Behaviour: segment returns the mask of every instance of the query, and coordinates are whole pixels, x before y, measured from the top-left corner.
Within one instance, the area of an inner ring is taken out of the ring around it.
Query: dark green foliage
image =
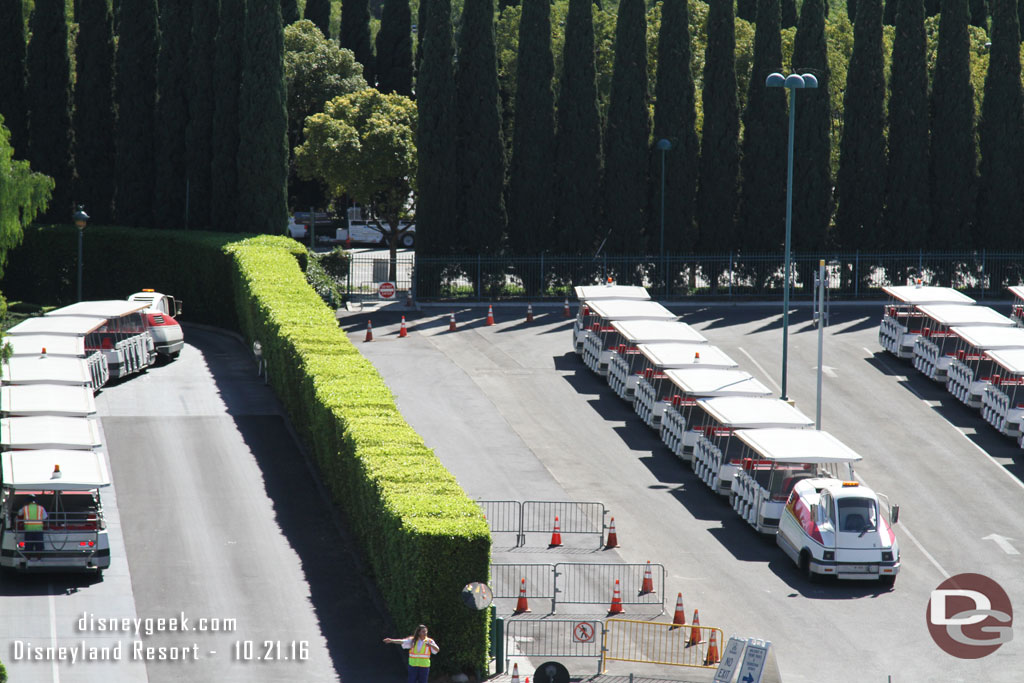
[[[330,20],[331,4],[330,0],[306,0],[304,18],[311,20],[321,31],[326,36],[330,37]]]
[[[243,65],[238,118],[241,136],[238,154],[238,191],[240,200],[239,211],[241,223],[249,231],[268,234],[280,234],[287,223],[287,177],[288,167],[286,99],[283,70],[283,31],[278,0],[247,0]]]
[[[418,4],[417,21],[417,26],[416,31],[417,35],[414,70],[417,80],[418,80],[424,46],[424,40],[426,25],[428,18],[429,0],[421,0]],[[450,0],[449,1],[449,10],[450,8]]]
[[[155,164],[156,186],[154,213],[154,226],[162,228],[177,228],[184,227],[186,201],[187,159],[186,129],[189,124],[189,101],[192,91],[189,75],[190,59],[189,48],[192,25],[192,0],[178,0],[159,4],[160,49],[158,58],[157,141],[157,152],[160,163]],[[201,9],[208,4],[203,0],[196,0]]]
[[[212,126],[213,145],[211,151],[211,192],[216,199],[211,206],[211,222],[214,229],[221,231],[232,231],[240,229],[237,157],[240,141],[238,122],[240,84],[242,76],[242,43],[244,36],[246,0],[220,0],[220,10],[215,44],[213,83],[214,107]]]
[[[793,73],[811,73],[817,78],[818,88],[798,91],[794,136],[794,167],[792,209],[792,246],[794,251],[818,251],[826,247],[832,206],[830,126],[831,120],[829,93],[831,78],[827,57],[827,45],[825,33],[825,17],[827,5],[825,0],[803,0],[800,21],[795,38],[791,68]]]
[[[881,246],[890,248],[909,249],[936,248],[926,240],[930,225],[928,170],[929,143],[927,45],[924,22],[924,0],[898,0],[899,8],[893,45],[891,87],[889,103],[889,150],[885,218],[885,240]]]
[[[959,249],[968,246],[976,194],[976,147],[974,137],[974,104],[973,87],[970,80],[967,4],[961,0],[942,0],[938,46],[932,83],[930,176],[932,231],[929,242],[938,248]]]
[[[376,37],[376,61],[377,89],[383,93],[393,92],[407,96],[412,95],[412,57],[411,12],[409,0],[384,0],[380,28]]]
[[[736,5],[736,17],[743,19],[749,22],[753,22],[756,20],[757,6],[757,0],[737,0]]]
[[[979,27],[987,31],[988,29],[988,4],[987,0],[969,0],[970,12],[970,24],[974,26]]]
[[[653,134],[650,171],[651,202],[648,217],[649,232],[648,249],[652,251],[661,246],[661,174],[662,152],[655,147],[658,140],[667,139],[673,147],[664,153],[665,186],[664,209],[666,253],[693,252],[696,245],[695,208],[697,175],[698,141],[695,128],[696,120],[694,84],[690,68],[691,54],[687,0],[663,0],[659,40]]]
[[[36,0],[30,26],[32,37],[27,54],[28,78],[28,97],[30,120],[28,154],[32,170],[53,177],[55,186],[49,208],[41,217],[45,220],[67,220],[72,212],[72,180],[71,79],[67,19],[64,0]]]
[[[887,26],[895,26],[897,21],[897,14],[900,4],[900,0],[884,0],[883,20],[883,24]]]
[[[613,254],[644,253],[646,249],[645,218],[648,190],[650,124],[646,40],[646,18],[643,0],[620,0],[616,27],[614,64],[605,135],[605,170],[603,190],[604,214],[604,232],[608,235],[606,249]]]
[[[735,220],[738,202],[739,149],[739,111],[735,65],[735,25],[731,0],[710,0],[707,27],[708,44],[705,56],[702,97],[703,123],[698,181],[697,217],[699,241],[702,251],[716,253],[734,249],[736,242]]]
[[[454,50],[452,34],[450,0],[430,0],[425,3],[429,16],[429,30],[419,33],[423,47],[423,59],[417,75],[417,97],[418,119],[417,141],[418,165],[417,254],[450,254],[459,240],[452,222],[456,212],[456,200],[458,191],[455,147],[452,143],[456,136],[457,124],[455,109]]]
[[[458,114],[457,161],[459,188],[456,228],[463,248],[468,253],[495,253],[501,245],[505,224],[505,211],[503,197],[504,175],[504,145],[502,140],[493,21],[494,11],[492,0],[466,0],[459,37],[458,66],[456,72],[456,103]]]
[[[554,179],[555,137],[554,107],[552,85],[554,70],[551,41],[550,5],[548,0],[522,0],[522,14],[519,36],[519,54],[517,64],[516,101],[509,189],[509,244],[516,253],[530,254],[542,251],[545,245],[554,246],[550,238],[554,211],[553,183]]]
[[[0,114],[11,135],[10,142],[14,150],[16,158],[26,159],[28,150],[28,124],[27,69],[26,63],[27,55],[25,29],[23,16],[24,4],[22,0],[6,0],[0,3],[0,35],[4,36],[3,48],[0,52],[0,93],[4,93],[0,100]]]
[[[115,221],[123,225],[150,227],[153,221],[155,181],[155,135],[157,87],[158,22],[156,0],[139,0],[123,4],[120,14],[120,33],[116,61],[116,96],[118,104],[116,147],[116,165]]]
[[[76,59],[77,69],[77,81],[75,92],[74,129],[79,132],[75,137],[75,153],[77,173],[74,183],[74,201],[84,204],[93,222],[99,224],[110,224],[113,218],[115,163],[115,152],[111,142],[115,136],[114,85],[114,62],[115,56],[112,9],[108,0],[81,3],[77,17],[79,28]]]
[[[591,0],[570,0],[566,19],[564,56],[557,111],[555,202],[556,227],[559,250],[565,253],[587,253],[593,248],[599,219],[601,170],[603,165],[600,122],[597,98],[594,35]]]
[[[857,22],[854,28],[854,46],[849,68],[844,103],[844,124],[840,146],[840,161],[837,177],[836,232],[842,248],[849,249],[877,248],[881,237],[881,224],[885,185],[882,170],[886,164],[884,132],[884,82],[882,47],[881,0],[859,0]]]
[[[856,12],[857,12],[859,0],[847,0],[846,4],[848,17],[851,23],[855,23]]]
[[[369,0],[342,0],[342,10],[339,41],[341,46],[352,51],[357,61],[364,66],[363,73],[368,83],[374,83],[374,75],[375,71],[373,49],[371,42]],[[328,35],[326,29],[323,34]]]
[[[282,0],[282,4],[281,8],[282,14],[282,23],[287,26],[302,18],[299,9],[297,0]]]
[[[215,107],[215,95],[213,79],[220,0],[206,1],[193,0],[191,33],[189,52],[189,119],[186,134],[188,192],[188,227],[207,227],[211,225],[212,183],[213,122]]]
[[[782,28],[788,28],[797,26],[798,18],[796,0],[781,0],[781,24]]]
[[[1022,156],[1024,149],[1022,138],[1024,100],[1022,96],[1019,28],[1016,8],[1017,0],[993,0],[992,43],[979,128],[980,149],[981,153],[977,228],[975,232],[975,245],[981,248],[1011,250],[1019,247],[1024,211],[1021,197],[1022,183]]]
[[[787,91],[783,88],[767,88],[764,83],[768,75],[779,70],[782,65],[779,0],[759,0],[752,69],[748,90],[747,106],[743,113],[744,131],[741,168],[742,186],[737,228],[740,245],[751,251],[778,251],[784,244],[788,122],[786,107]]]
[[[1018,0],[1017,4],[1018,20],[1018,27],[1024,27],[1024,2]]]
[[[937,15],[940,11],[940,0],[925,0],[925,6],[926,16],[931,17]]]

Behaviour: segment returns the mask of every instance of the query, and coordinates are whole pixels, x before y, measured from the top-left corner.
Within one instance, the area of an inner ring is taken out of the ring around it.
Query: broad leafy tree
[[[201,2],[193,0],[191,33],[189,55],[189,120],[186,132],[187,158],[187,175],[189,182],[189,226],[210,227],[212,219],[212,203],[217,200],[212,191],[212,171],[213,121],[215,109],[214,69],[219,12],[215,11],[221,1]]]
[[[412,95],[413,66],[412,59],[411,14],[409,0],[384,0],[380,25],[376,38],[376,65],[377,87],[381,92],[387,93],[391,92],[408,96]]]
[[[330,37],[330,22],[331,4],[330,0],[306,0],[304,18],[308,19],[314,23],[321,31],[326,36]]]
[[[112,8],[108,0],[81,3],[76,17],[79,27],[76,52],[77,78],[75,93],[74,129],[79,132],[75,137],[75,153],[77,173],[74,183],[74,201],[85,205],[92,221],[98,224],[110,224],[113,218],[115,154],[111,141],[115,139],[114,80],[114,64],[115,56]]]
[[[368,209],[390,250],[391,260],[389,280],[396,281],[396,253],[402,237],[409,229],[400,225],[400,219],[408,218],[409,198],[414,195],[417,164],[415,140],[417,124],[416,106],[410,98],[395,94],[382,94],[373,89],[365,89],[336,98],[327,103],[323,112],[307,118],[303,143],[296,151],[296,164],[301,175],[321,180],[335,199],[345,195]]]
[[[605,232],[608,236],[606,247],[610,253],[644,253],[646,249],[645,222],[648,188],[650,122],[646,40],[646,18],[643,0],[620,0],[616,27],[614,64],[605,135],[605,169],[603,193]]]
[[[154,220],[157,226],[165,228],[183,228],[185,207],[188,203],[186,186],[188,181],[186,132],[189,122],[189,101],[192,91],[189,75],[189,49],[192,19],[192,0],[159,3],[159,24],[161,39],[158,61],[157,138],[157,151],[160,163],[155,164],[156,186]],[[205,2],[199,4],[205,8]]]
[[[242,77],[242,46],[244,39],[246,8],[246,0],[221,0],[215,45],[213,80],[214,105],[212,124],[211,175],[211,191],[214,198],[211,208],[211,225],[218,231],[233,231],[240,228],[240,206],[242,199],[239,194],[237,160],[240,142],[240,133],[238,122],[240,84]]]
[[[242,223],[248,230],[259,233],[280,234],[287,224],[287,185],[288,163],[286,97],[284,82],[283,32],[279,0],[247,0],[242,80],[239,101],[239,124],[241,133],[238,157],[238,191],[241,199],[240,214]]]
[[[32,170],[27,161],[14,159],[8,130],[0,123],[0,205],[0,274],[6,261],[9,251],[21,243],[24,228],[45,210],[54,188],[54,179]]]
[[[1018,249],[1024,220],[1024,205],[1022,201],[1022,130],[1024,126],[1024,100],[1021,83],[1020,38],[1016,7],[1017,0],[993,0],[992,42],[979,127],[981,157],[976,245],[988,249]]]
[[[27,53],[28,75],[28,97],[30,117],[28,155],[33,169],[53,178],[55,183],[52,200],[44,215],[47,220],[66,222],[72,211],[72,184],[71,73],[65,0],[36,0],[30,26],[32,37]]]
[[[28,151],[28,123],[27,68],[26,64],[27,54],[24,18],[24,0],[8,0],[0,3],[0,35],[4,36],[3,48],[0,52],[0,93],[4,93],[0,100],[0,113],[10,133],[10,142],[20,158],[26,158]]]
[[[554,68],[551,45],[550,3],[546,0],[522,0],[522,14],[519,37],[520,50],[517,63],[516,98],[509,191],[509,244],[518,253],[536,253],[555,240],[550,239],[554,213],[553,196],[555,141],[554,104],[552,86]]]
[[[369,0],[342,0],[342,10],[339,40],[341,47],[352,51],[356,59],[364,68],[364,75],[369,83],[373,84],[375,71],[373,49],[371,41]]]

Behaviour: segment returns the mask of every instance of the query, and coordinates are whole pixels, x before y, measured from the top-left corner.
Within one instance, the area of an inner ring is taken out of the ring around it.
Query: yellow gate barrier
[[[606,619],[603,646],[605,661],[621,661],[704,668],[716,668],[723,645],[723,633],[721,629],[713,627],[682,625],[675,625],[671,623],[613,619]]]

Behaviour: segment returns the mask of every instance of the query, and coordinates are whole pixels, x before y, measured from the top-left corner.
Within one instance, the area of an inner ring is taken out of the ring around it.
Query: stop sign
[[[378,288],[378,294],[380,299],[389,300],[394,299],[396,292],[396,287],[394,282],[382,282]]]

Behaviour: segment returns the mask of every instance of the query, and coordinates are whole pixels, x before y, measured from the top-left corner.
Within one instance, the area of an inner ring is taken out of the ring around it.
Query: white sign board
[[[760,683],[762,678],[763,671],[769,649],[771,645],[770,641],[766,641],[750,638],[748,641],[745,654],[739,672],[737,683]]]
[[[395,282],[381,282],[378,288],[378,294],[380,299],[387,300],[392,300],[395,298],[396,290]]]
[[[731,683],[733,679],[733,675],[740,663],[747,640],[735,637],[730,637],[728,642],[723,651],[721,660],[713,680],[716,683]]]

